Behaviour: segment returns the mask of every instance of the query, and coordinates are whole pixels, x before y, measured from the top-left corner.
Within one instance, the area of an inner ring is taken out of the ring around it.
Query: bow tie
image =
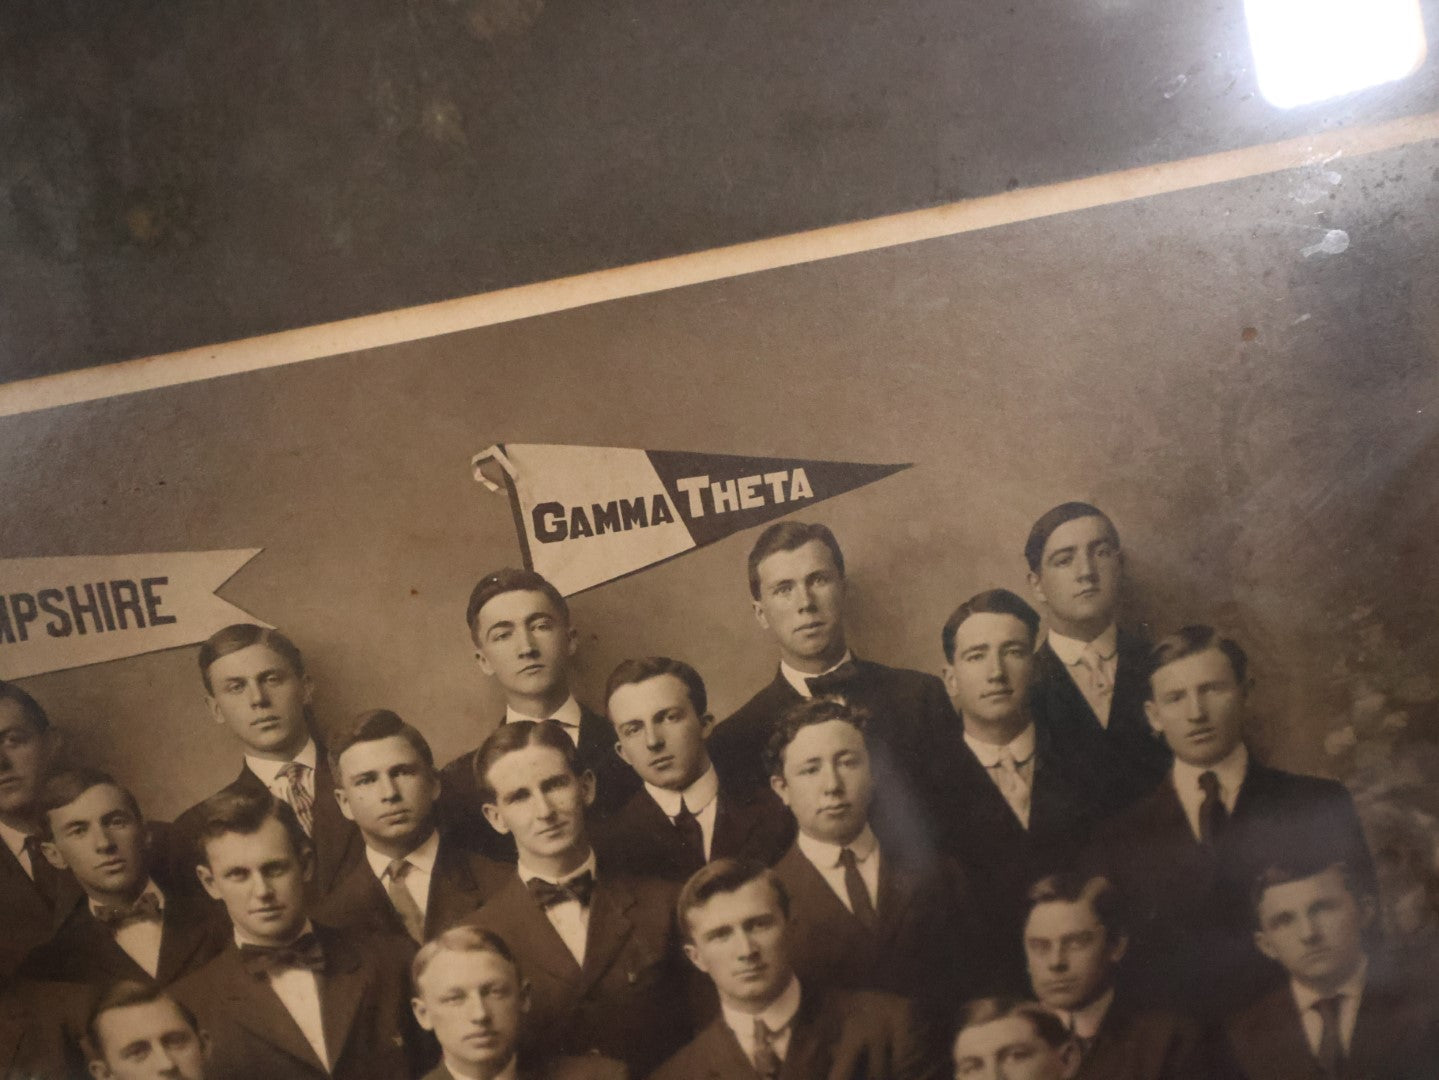
[[[806,683],[812,695],[819,696],[841,693],[859,676],[859,667],[851,657],[832,670],[817,676],[805,678]]]
[[[94,910],[95,919],[113,931],[118,931],[134,923],[148,921],[160,922],[162,917],[160,897],[152,892],[141,895],[132,905],[120,905],[116,906],[97,904]]]
[[[315,934],[311,932],[302,935],[290,945],[277,947],[243,944],[239,946],[240,958],[247,971],[257,978],[291,969],[304,969],[316,972],[323,971],[325,959],[323,950]]]
[[[527,887],[542,910],[570,901],[577,901],[583,908],[589,905],[595,884],[594,874],[590,871],[587,871],[557,885],[539,878],[532,878],[527,881]]]

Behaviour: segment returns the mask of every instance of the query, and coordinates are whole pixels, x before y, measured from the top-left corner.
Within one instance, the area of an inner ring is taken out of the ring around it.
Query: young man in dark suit
[[[1368,945],[1375,918],[1375,900],[1370,888],[1342,862],[1325,863],[1322,857],[1307,858],[1301,856],[1274,863],[1258,874],[1252,894],[1257,927],[1253,940],[1260,951],[1283,967],[1289,981],[1228,1020],[1228,1043],[1243,1080],[1346,1080],[1350,1078],[1409,1080],[1439,1076],[1439,1042],[1433,1003],[1411,986],[1395,981]]]
[[[571,664],[579,642],[566,600],[550,582],[534,571],[508,568],[485,575],[472,590],[465,617],[481,671],[498,682],[507,702],[501,722],[554,720],[575,745],[581,769],[594,775],[596,791],[590,814],[599,819],[621,807],[640,785],[637,777],[615,756],[613,731],[607,719],[577,701],[571,687]],[[476,779],[478,749],[461,755],[442,770],[441,816],[459,836],[493,859],[514,863],[516,855],[513,839],[495,831],[486,815]]]
[[[983,921],[993,934],[1000,985],[1016,993],[1024,986],[1019,944],[1028,886],[1038,876],[1069,864],[1087,836],[1094,812],[1081,787],[1072,780],[1045,733],[1037,728],[1030,710],[1034,648],[1040,617],[1023,599],[1005,589],[977,593],[954,611],[941,631],[941,643],[947,663],[943,679],[962,721],[962,728],[932,748],[937,771],[948,778],[937,800],[937,820],[943,824],[943,847],[961,863],[973,882]]]
[[[692,1030],[687,1007],[691,989],[680,951],[673,908],[677,887],[668,882],[613,873],[596,861],[584,812],[593,799],[594,777],[579,768],[574,741],[554,722],[515,721],[501,725],[481,746],[474,762],[484,808],[497,831],[514,836],[519,858],[506,883],[466,922],[496,933],[507,942],[530,980],[531,1007],[521,1040],[522,1052],[597,1053],[623,1061],[635,1075],[643,1076],[685,1040]]]
[[[766,753],[774,788],[798,823],[798,837],[774,868],[790,897],[789,952],[800,978],[810,984],[890,991],[916,1000],[926,1018],[946,1017],[953,1003],[988,985],[979,922],[963,871],[951,860],[936,856],[919,861],[882,843],[868,823],[875,790],[863,713],[835,699],[816,698],[794,705],[781,716]]]
[[[723,857],[747,858],[769,865],[776,861],[794,837],[793,821],[770,787],[748,788],[719,775],[708,755],[705,736],[712,724],[704,683],[698,673],[685,662],[662,657],[623,661],[610,675],[606,689],[606,702],[620,757],[637,772],[644,785],[621,809],[597,826],[596,843],[608,866],[629,873],[663,878],[681,884],[708,861]]]
[[[433,1044],[417,1029],[408,1002],[408,974],[414,946],[408,939],[373,933],[357,934],[311,923],[304,880],[314,872],[310,842],[289,804],[272,796],[222,792],[199,807],[199,836],[204,860],[197,871],[208,894],[225,905],[234,934],[223,953],[173,986],[175,998],[192,1010],[212,1041],[211,1080],[325,1080],[387,1080],[420,1072],[434,1064]]]
[[[720,1015],[653,1075],[654,1080],[934,1080],[943,1074],[942,1060],[918,1033],[910,1008],[902,998],[881,992],[826,989],[796,975],[790,952],[789,896],[776,874],[758,864],[725,859],[710,863],[687,882],[677,904],[686,939],[685,952],[693,964],[713,981],[721,1002]]]
[[[1079,1049],[1081,1064],[1076,1080],[1208,1080],[1211,1076],[1198,1027],[1179,1014],[1116,1000],[1115,977],[1129,943],[1119,895],[1104,877],[1066,873],[1044,877],[1031,888],[1024,940],[1030,980],[1037,1001],[1061,1021]]]
[[[847,645],[844,620],[846,586],[844,557],[832,532],[823,524],[781,521],[763,530],[748,557],[748,580],[755,618],[774,639],[780,654],[779,669],[774,679],[713,731],[709,751],[721,774],[761,786],[769,781],[762,756],[779,715],[791,705],[816,695],[837,695],[867,711],[872,718],[870,735],[884,789],[880,816],[893,839],[905,837],[921,848],[928,842],[927,788],[931,775],[930,750],[937,738],[958,725],[941,683],[934,675],[884,665],[854,657]]]
[[[315,912],[321,921],[340,928],[371,929],[409,936],[418,945],[455,924],[477,908],[506,880],[509,867],[470,850],[437,822],[436,801],[442,787],[430,747],[422,734],[392,711],[381,709],[363,713],[329,746],[330,771],[338,783],[335,795],[343,815],[357,824],[365,844],[364,858],[344,874]]]
[[[158,987],[142,982],[122,981],[107,988],[96,1003],[87,1024],[90,1075],[97,1080],[207,1080],[211,1044],[207,1034],[200,1030],[193,1014]]]
[[[622,1063],[595,1054],[537,1060],[519,1053],[520,1025],[530,1006],[530,990],[507,944],[497,935],[470,925],[449,929],[421,948],[412,963],[413,1007],[420,1026],[437,1036],[443,1059],[423,1080],[627,1080],[630,1074]]]
[[[1373,881],[1373,866],[1352,800],[1341,783],[1272,769],[1252,759],[1244,740],[1249,661],[1239,645],[1206,626],[1187,626],[1158,642],[1150,653],[1150,698],[1145,707],[1152,726],[1162,734],[1176,757],[1166,780],[1148,795],[1105,824],[1096,839],[1099,863],[1137,910],[1129,975],[1136,991],[1207,1019],[1249,1000],[1279,979],[1279,968],[1253,951],[1248,887],[1254,868],[1266,865],[1280,852],[1321,848],[1348,863],[1363,880]]]
[[[1125,564],[1117,531],[1106,514],[1086,502],[1068,502],[1050,509],[1034,523],[1024,548],[1030,586],[1048,614],[1049,630],[1035,657],[1036,681],[1034,700],[1036,722],[1050,734],[1056,748],[1104,814],[1123,808],[1153,788],[1162,778],[1170,757],[1153,733],[1145,717],[1147,644],[1142,637],[1117,627],[1116,621]]]
[[[0,927],[0,984],[9,978],[30,950],[50,937],[81,896],[81,890],[69,871],[57,871],[42,854],[40,792],[60,753],[61,740],[38,701],[17,685],[0,681]]]
[[[1006,998],[982,998],[967,1003],[960,1012],[952,1045],[954,1080],[1074,1080],[1081,1066],[1078,1046],[1055,1017],[1036,1003]]]
[[[313,902],[324,896],[347,870],[361,860],[364,848],[357,828],[340,813],[325,748],[311,728],[309,710],[314,690],[298,648],[280,632],[251,624],[236,624],[220,630],[200,646],[198,660],[209,708],[216,723],[225,727],[241,745],[244,762],[238,777],[221,791],[252,796],[273,795],[291,806],[311,843],[315,862],[309,886]],[[176,881],[193,882],[200,814],[198,805],[181,814],[174,827]]]

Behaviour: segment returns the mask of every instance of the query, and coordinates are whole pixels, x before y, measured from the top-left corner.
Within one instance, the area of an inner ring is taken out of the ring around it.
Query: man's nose
[[[1097,577],[1097,563],[1093,556],[1087,553],[1081,553],[1076,559],[1075,567],[1077,576],[1081,581],[1091,581]]]
[[[269,704],[269,700],[268,691],[262,681],[257,680],[251,684],[249,690],[249,700],[251,705],[255,707],[263,707]]]
[[[741,948],[741,957],[746,958],[750,958],[756,955],[758,951],[757,939],[753,933],[747,931],[741,933],[738,940]]]
[[[386,776],[381,776],[378,782],[379,788],[379,794],[382,801],[389,802],[396,801],[399,797],[399,789],[393,778]]]
[[[841,793],[844,788],[844,781],[837,767],[832,764],[822,765],[821,776],[823,790],[827,793]]]
[[[800,611],[812,611],[815,607],[815,594],[813,589],[807,585],[801,585],[797,591],[797,598]]]
[[[95,832],[95,849],[99,852],[109,852],[115,850],[117,846],[116,838],[110,830],[101,828]]]
[[[538,652],[537,639],[531,631],[525,629],[519,637],[520,655],[526,657],[535,656]]]
[[[652,723],[646,726],[645,732],[646,748],[652,750],[658,750],[663,749],[665,745],[665,741],[663,733],[658,725]]]
[[[491,1013],[490,1005],[483,993],[474,993],[470,1000],[470,1007],[468,1011],[468,1018],[470,1022],[479,1025],[483,1024],[489,1020]]]
[[[276,886],[273,880],[263,874],[255,874],[252,879],[251,888],[252,894],[258,898],[269,898],[275,894]]]

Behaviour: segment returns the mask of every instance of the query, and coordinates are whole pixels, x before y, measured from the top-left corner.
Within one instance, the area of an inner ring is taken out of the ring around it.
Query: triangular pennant
[[[567,596],[638,571],[749,528],[763,524],[908,468],[907,464],[884,465],[799,459],[547,444],[504,444],[491,447],[472,459],[477,478],[496,491],[500,487],[481,471],[488,461],[502,468],[526,565],[542,574]]]

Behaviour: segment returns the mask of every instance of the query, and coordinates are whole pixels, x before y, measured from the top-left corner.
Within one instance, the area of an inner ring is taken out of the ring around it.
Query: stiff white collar
[[[517,871],[520,878],[524,883],[534,879],[539,879],[553,885],[557,885],[570,880],[588,871],[595,875],[597,863],[595,852],[591,850],[585,862],[571,871],[561,876],[554,876],[536,871],[526,865],[521,856],[517,864]]]
[[[1368,960],[1364,957],[1353,975],[1332,994],[1322,993],[1304,984],[1295,978],[1290,980],[1290,989],[1299,1012],[1302,1016],[1319,1001],[1331,997],[1338,996],[1348,1001],[1358,1002],[1366,985],[1367,979]]]
[[[780,661],[780,672],[786,680],[802,697],[807,699],[813,696],[808,685],[808,679],[819,677],[835,670],[854,659],[851,651],[847,649],[842,658],[835,664],[820,673],[808,673],[802,672],[787,664],[784,660]]]
[[[247,754],[244,758],[247,768],[269,787],[281,780],[278,773],[293,761],[309,767],[312,773],[317,769],[318,753],[314,739],[307,739],[305,746],[288,761],[276,761],[255,757]]]
[[[1047,640],[1054,651],[1067,666],[1074,666],[1080,663],[1081,658],[1086,649],[1092,648],[1104,660],[1110,660],[1117,653],[1117,624],[1112,624],[1089,643],[1059,633],[1051,628],[1047,634]]]
[[[1033,757],[1036,747],[1036,730],[1032,722],[1008,743],[1001,746],[975,739],[967,730],[963,734],[964,740],[981,764],[988,768],[992,768],[998,765],[1001,751],[1007,748],[1016,765],[1023,765]]]
[[[787,1028],[798,1012],[801,1002],[801,987],[797,977],[793,976],[785,988],[773,1002],[758,1014],[741,1011],[722,1001],[722,1010],[726,1023],[737,1035],[742,1032],[741,1045],[747,1045],[752,1036],[755,1019],[762,1020],[769,1031],[776,1034]]]
[[[846,847],[853,851],[857,862],[864,863],[879,849],[879,842],[868,824],[850,845],[839,845],[815,838],[801,831],[797,835],[796,841],[801,851],[816,867],[827,869],[839,867],[842,850]]]
[[[680,812],[681,800],[691,814],[697,815],[714,801],[718,794],[718,781],[716,773],[711,763],[702,775],[683,791],[676,791],[657,787],[647,782],[644,786],[650,795],[668,817],[673,818]]]
[[[409,853],[403,857],[404,861],[426,874],[433,874],[440,841],[438,829],[432,829],[429,837]],[[390,857],[366,845],[366,858],[377,878],[383,879],[392,860]]]

